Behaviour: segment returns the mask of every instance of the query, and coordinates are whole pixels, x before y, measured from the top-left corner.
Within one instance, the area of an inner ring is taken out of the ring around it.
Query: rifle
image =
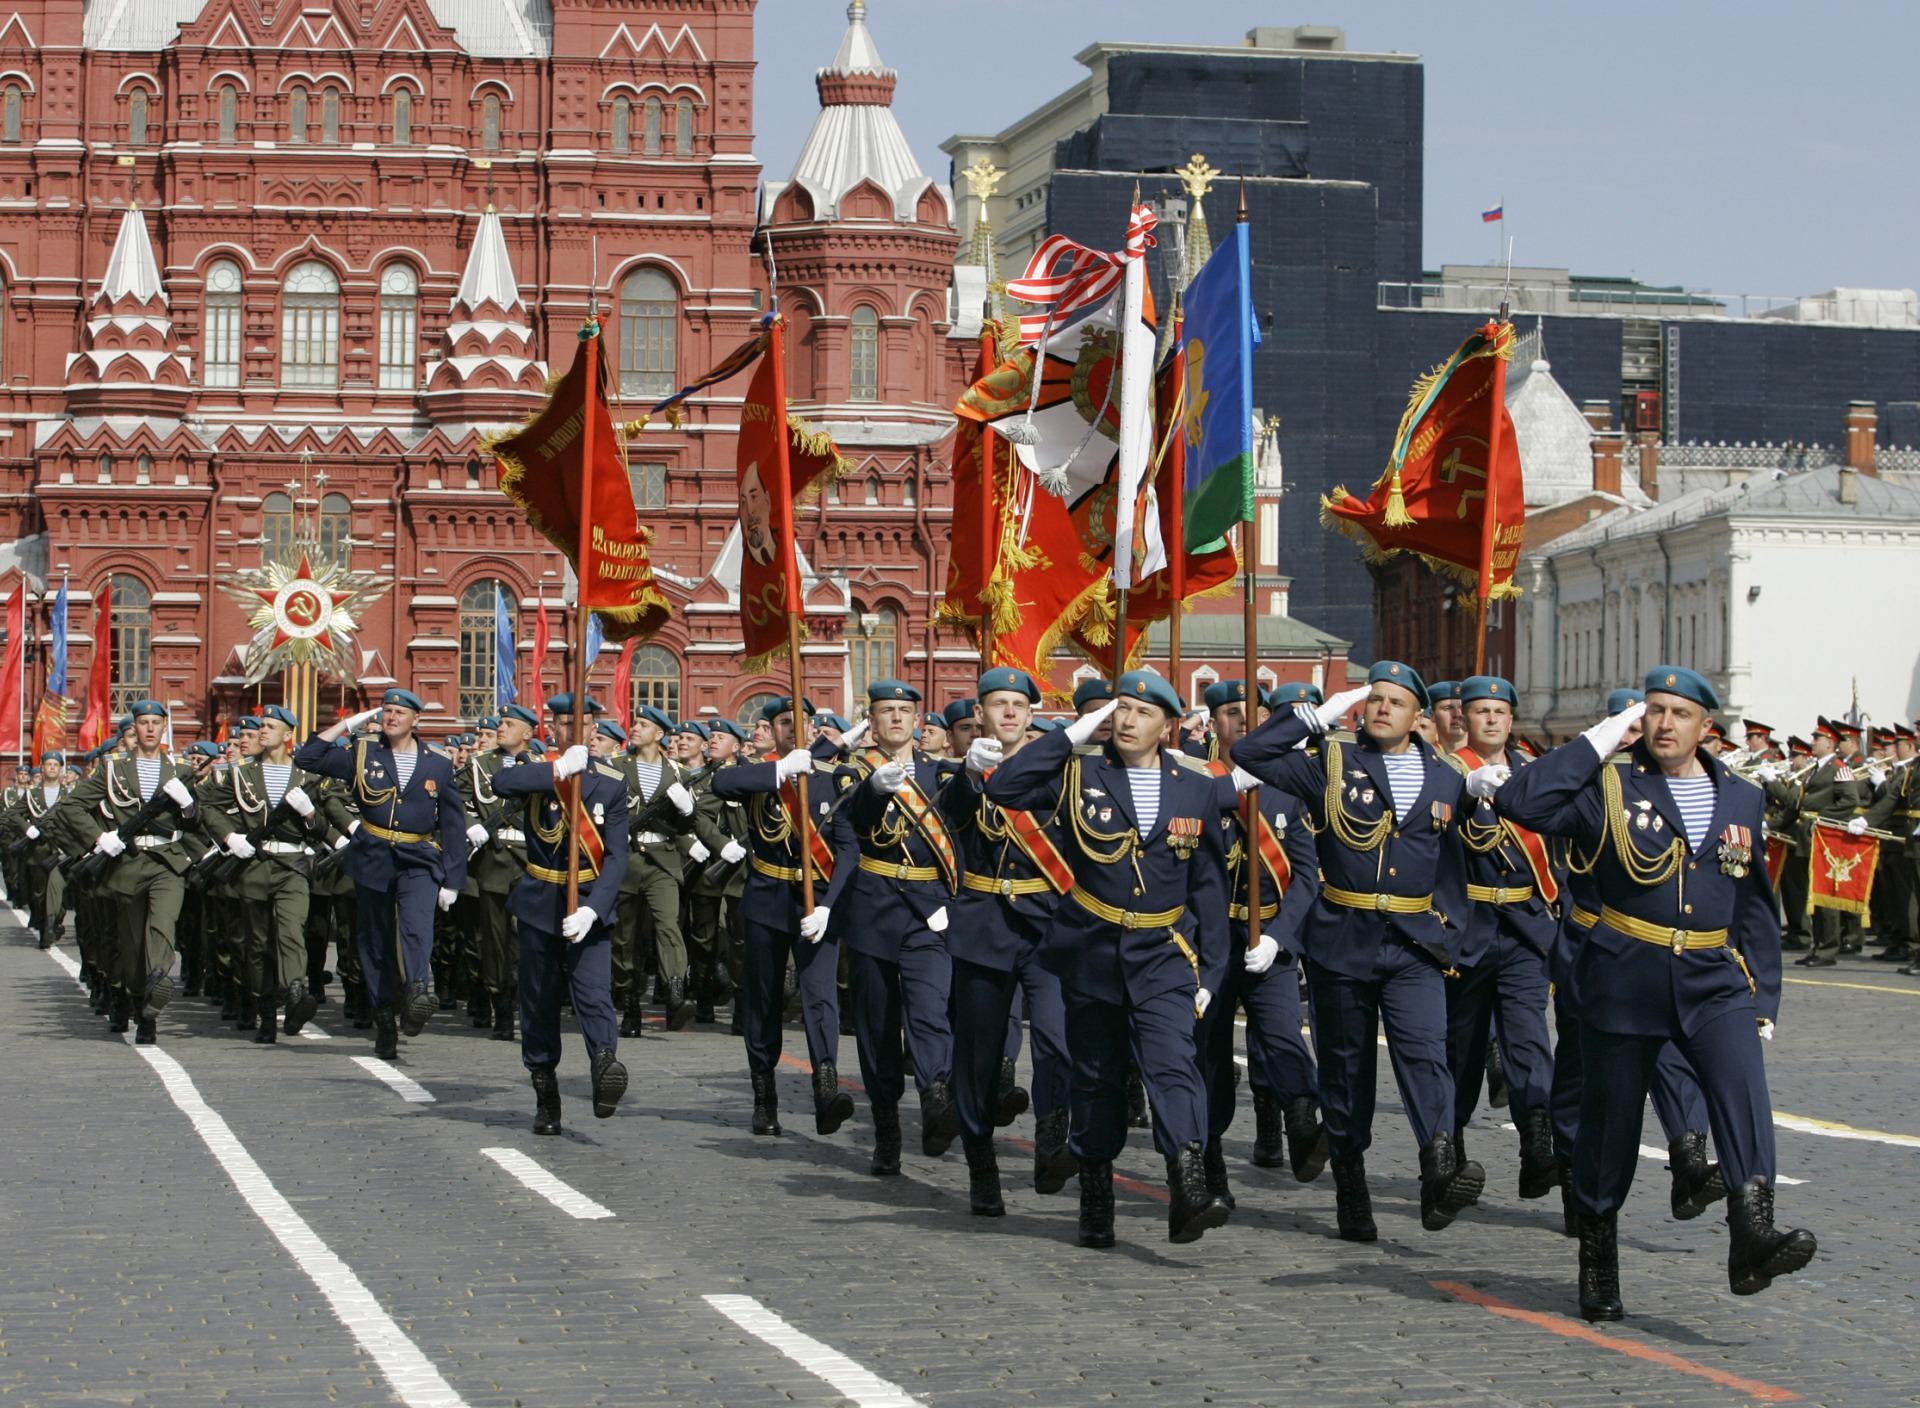
[[[660,833],[670,821],[675,824],[671,828],[676,834],[684,829],[678,824],[683,817],[668,795],[668,790],[674,783],[667,783],[637,816],[629,818],[630,847],[637,852],[643,844],[637,839],[642,832]],[[688,785],[689,779],[677,779],[681,785]]]
[[[156,787],[152,795],[132,818],[115,831],[130,850],[138,838],[145,833],[164,811],[178,806],[161,785]],[[70,871],[65,872],[70,882],[87,883],[98,877],[115,858],[94,849],[75,860]]]
[[[213,854],[203,858],[195,870],[204,865],[208,867],[209,883],[220,885],[231,884],[260,853],[259,849],[271,836],[274,831],[289,818],[298,816],[283,798],[260,823],[245,833],[245,839],[254,849],[254,855],[244,858],[236,856],[223,847]]]

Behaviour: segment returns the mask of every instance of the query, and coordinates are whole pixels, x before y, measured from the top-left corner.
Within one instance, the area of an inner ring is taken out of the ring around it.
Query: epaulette
[[[1104,751],[1104,745],[1092,742],[1074,745],[1073,754],[1082,756],[1101,755]]]
[[[596,774],[616,780],[624,780],[624,775],[620,770],[602,762],[596,762],[595,767]]]
[[[1358,743],[1358,735],[1348,730],[1335,730],[1319,735],[1324,739],[1330,739],[1345,746],[1350,746]]]
[[[1441,759],[1449,765],[1463,777],[1471,771],[1462,760],[1454,753],[1437,750]]]
[[[1209,766],[1208,760],[1198,758],[1180,751],[1168,750],[1184,769],[1211,777],[1214,776]]]

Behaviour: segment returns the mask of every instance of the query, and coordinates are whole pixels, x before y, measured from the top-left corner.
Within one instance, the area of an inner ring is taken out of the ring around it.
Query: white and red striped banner
[[[1051,312],[1021,316],[1021,342],[1036,342],[1044,335],[1050,316],[1054,328],[1062,326],[1073,312],[1103,302],[1119,286],[1128,263],[1143,259],[1146,249],[1158,243],[1150,233],[1158,219],[1148,205],[1132,206],[1125,248],[1116,254],[1094,250],[1062,235],[1049,236],[1035,251],[1022,278],[1007,281],[1007,296],[1027,303],[1052,305]],[[1051,272],[1056,262],[1065,255],[1069,261],[1060,272]]]

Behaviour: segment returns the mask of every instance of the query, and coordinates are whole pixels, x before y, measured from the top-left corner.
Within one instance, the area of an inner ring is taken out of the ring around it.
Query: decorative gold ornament
[[[373,572],[352,572],[339,563],[323,558],[317,536],[308,528],[295,533],[287,559],[264,562],[258,567],[221,576],[217,584],[248,613],[254,636],[246,653],[247,683],[254,684],[291,665],[313,664],[344,684],[354,684],[360,663],[355,638],[358,614],[392,585]]]
[[[1197,201],[1208,194],[1214,181],[1224,173],[1213,167],[1202,154],[1194,153],[1185,167],[1178,168],[1175,173],[1181,180],[1190,197]]]
[[[961,173],[967,180],[971,195],[983,200],[992,196],[1007,173],[993,164],[988,158],[981,156]]]

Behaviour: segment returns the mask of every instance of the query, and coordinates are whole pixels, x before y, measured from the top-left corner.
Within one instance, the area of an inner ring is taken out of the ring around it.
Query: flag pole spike
[[[1246,177],[1243,169],[1239,176],[1238,193],[1238,204],[1236,216],[1236,223],[1244,224],[1249,222],[1246,188]]]

